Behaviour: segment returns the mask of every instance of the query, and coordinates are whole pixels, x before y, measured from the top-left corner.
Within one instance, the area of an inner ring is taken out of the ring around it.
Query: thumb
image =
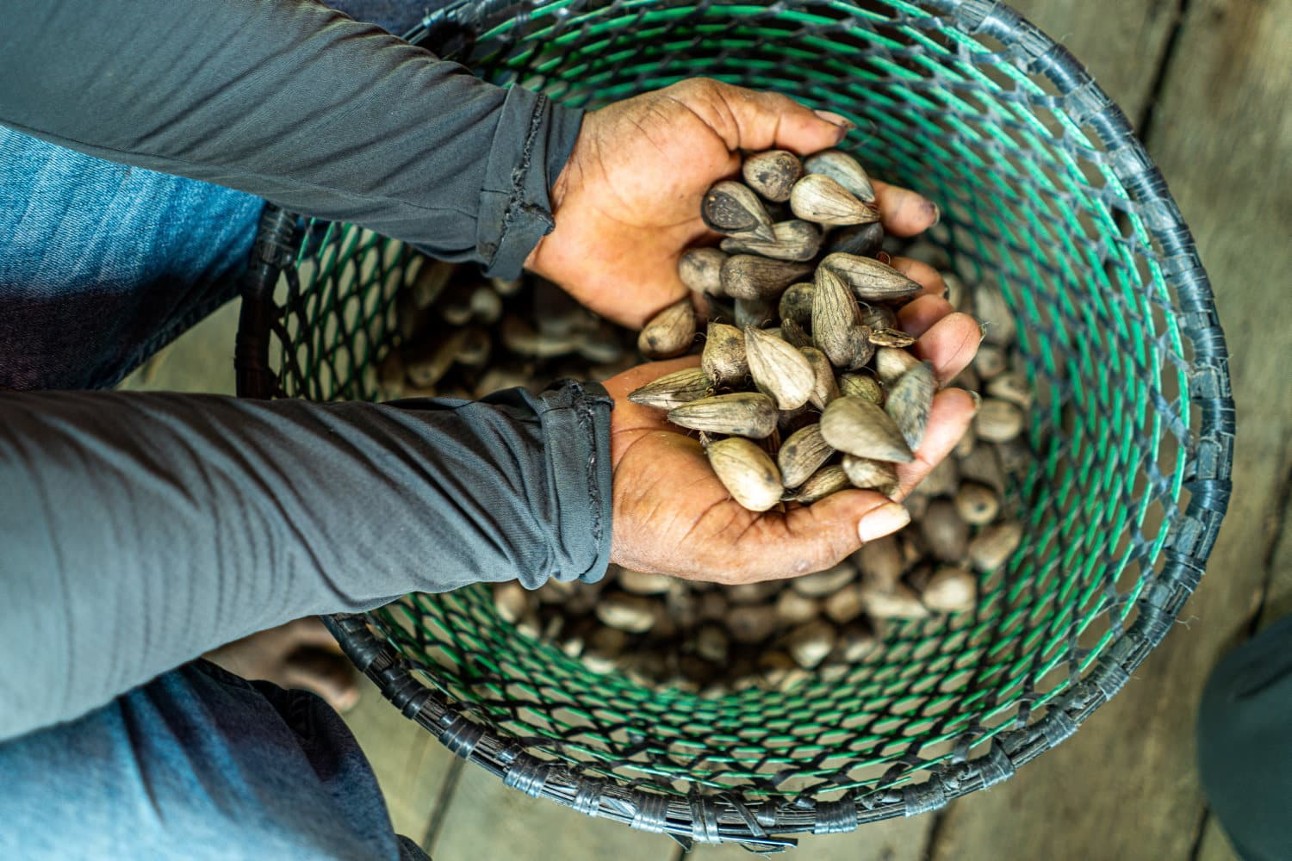
[[[910,521],[909,512],[899,503],[893,502],[875,491],[854,490],[835,493],[808,506],[789,511],[783,522],[786,535],[759,549],[764,555],[764,567],[768,575],[780,578],[802,575],[826,569],[836,564],[855,551],[865,542],[873,541],[900,529]]]
[[[682,83],[705,90],[695,104],[684,98],[726,141],[729,149],[762,150],[777,148],[791,150],[801,155],[808,154],[836,146],[854,125],[836,113],[816,112],[782,94],[756,91],[715,81],[703,80]]]

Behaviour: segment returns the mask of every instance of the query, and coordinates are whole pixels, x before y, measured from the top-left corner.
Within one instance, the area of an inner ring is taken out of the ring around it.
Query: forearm
[[[551,577],[597,579],[607,564],[610,544],[608,438],[609,400],[596,391],[570,386],[535,399],[517,389],[479,403],[413,400],[396,405],[254,402],[206,396],[49,393],[0,395],[0,683],[0,738],[80,714],[164,670],[248,633],[308,614],[368,609],[410,590],[442,591],[474,582],[518,579],[533,588]]]
[[[28,1],[8,8],[0,40],[0,122],[36,136],[104,158],[221,184],[260,195],[293,211],[360,224],[417,245],[444,259],[478,261],[502,274],[515,274],[531,248],[551,226],[549,190],[574,145],[582,115],[521,89],[504,90],[476,79],[459,67],[309,0],[133,0],[125,4],[75,0]]]

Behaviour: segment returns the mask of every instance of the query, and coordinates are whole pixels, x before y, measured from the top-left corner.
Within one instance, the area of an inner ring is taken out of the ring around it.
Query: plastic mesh
[[[398,667],[436,693],[418,718],[441,734],[454,714],[488,730],[491,766],[514,785],[649,829],[719,840],[717,826],[683,806],[653,809],[605,787],[636,787],[676,797],[733,799],[742,816],[724,835],[759,835],[763,828],[847,830],[863,820],[919,811],[997,779],[1061,739],[1116,690],[1162,635],[1195,582],[1223,512],[1231,432],[1222,346],[1207,286],[1179,216],[1120,114],[1062,51],[999,4],[983,2],[660,3],[637,0],[599,4],[571,1],[497,11],[462,5],[434,23],[481,28],[466,63],[491,81],[542,90],[568,105],[590,108],[697,75],[783,92],[857,122],[851,145],[875,176],[916,189],[942,205],[943,221],[931,233],[966,281],[998,285],[1015,315],[1028,375],[1038,393],[1026,439],[1033,456],[1011,485],[1010,503],[1027,527],[1023,543],[1006,566],[982,583],[980,607],[966,618],[897,623],[886,629],[883,646],[843,676],[815,680],[788,694],[751,689],[714,700],[644,688],[617,674],[601,675],[500,621],[484,588],[408,597],[364,619],[395,647]],[[373,365],[393,343],[393,290],[418,264],[407,249],[352,227],[313,225],[277,299],[288,311],[276,329],[282,394],[320,399],[375,397]],[[541,762],[560,764],[569,780],[590,779],[600,803],[557,785]],[[741,806],[773,801],[758,817]],[[474,737],[457,751],[479,755]]]

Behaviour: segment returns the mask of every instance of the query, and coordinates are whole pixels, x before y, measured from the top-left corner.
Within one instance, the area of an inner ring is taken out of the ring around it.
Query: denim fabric
[[[356,861],[427,858],[413,842],[395,835],[373,773],[349,730],[333,710],[311,693],[285,691],[267,683],[249,683],[201,660],[165,674],[74,722],[52,726],[0,746],[0,858],[30,860],[77,858],[113,861],[180,858],[190,861],[263,861],[267,859],[352,859]]]

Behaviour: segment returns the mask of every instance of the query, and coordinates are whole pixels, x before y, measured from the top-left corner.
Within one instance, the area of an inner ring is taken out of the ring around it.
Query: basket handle
[[[236,392],[239,397],[266,399],[273,398],[277,390],[277,379],[269,364],[268,356],[270,335],[279,310],[274,304],[273,293],[281,274],[293,261],[297,248],[297,216],[267,203],[261,214],[249,264],[240,288],[241,304],[235,351]]]
[[[442,59],[455,61],[467,65],[480,31],[490,23],[504,18],[522,20],[528,17],[528,10],[535,4],[530,0],[459,0],[427,14],[417,27],[403,36],[404,40],[430,50]]]

